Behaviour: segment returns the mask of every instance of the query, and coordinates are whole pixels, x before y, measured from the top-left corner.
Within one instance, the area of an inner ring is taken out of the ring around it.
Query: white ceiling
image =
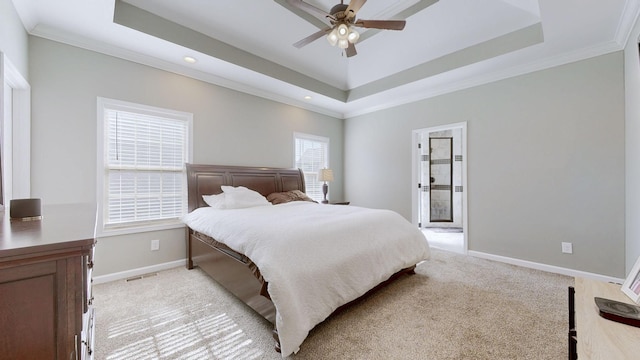
[[[345,118],[500,79],[622,49],[638,15],[640,0],[368,0],[357,14],[360,19],[406,19],[407,25],[403,31],[362,30],[356,56],[348,58],[322,38],[300,49],[293,47],[293,43],[319,30],[323,24],[309,15],[302,19],[285,0],[55,0],[12,0],[25,27],[30,34],[97,51],[175,72],[234,89],[341,118]],[[304,0],[309,4],[327,12],[339,0]],[[193,65],[183,62],[184,55],[194,56],[198,61]]]

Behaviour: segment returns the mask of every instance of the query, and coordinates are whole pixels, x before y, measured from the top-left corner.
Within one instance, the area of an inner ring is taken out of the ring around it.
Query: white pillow
[[[241,186],[237,187],[227,186],[222,186],[223,193],[225,194],[224,203],[225,201],[225,208],[232,209],[252,207],[260,206],[273,205],[263,196],[257,192]]]
[[[211,207],[217,209],[222,209],[226,208],[225,199],[225,193],[220,193],[222,194],[212,195],[202,195],[203,200]]]

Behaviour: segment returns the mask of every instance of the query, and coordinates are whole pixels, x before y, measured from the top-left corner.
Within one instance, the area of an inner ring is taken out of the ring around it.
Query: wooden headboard
[[[305,192],[304,174],[301,169],[285,168],[251,167],[236,166],[210,165],[186,164],[187,174],[188,200],[188,212],[200,207],[207,206],[201,196],[222,193],[221,186],[225,185],[232,186],[243,186],[256,191],[265,196],[275,192],[282,192],[294,190]]]

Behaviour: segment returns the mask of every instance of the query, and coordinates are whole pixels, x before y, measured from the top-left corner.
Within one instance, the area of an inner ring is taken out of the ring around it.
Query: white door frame
[[[418,135],[425,132],[433,132],[459,128],[462,130],[462,177],[462,185],[463,189],[462,194],[462,223],[464,239],[463,250],[465,254],[468,250],[468,201],[467,170],[467,121],[433,127],[418,129],[412,131],[412,223],[417,227],[419,223],[419,190],[417,185],[420,181],[420,169],[418,145]]]
[[[27,198],[31,196],[30,167],[31,119],[31,99],[30,86],[24,77],[9,60],[4,53],[0,52],[0,126],[2,126],[2,168],[3,174],[2,178],[5,206],[13,198]],[[6,100],[12,103],[5,104]]]

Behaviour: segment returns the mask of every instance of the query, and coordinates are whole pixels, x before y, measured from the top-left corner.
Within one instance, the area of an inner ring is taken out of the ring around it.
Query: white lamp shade
[[[333,46],[334,46],[337,44],[338,40],[338,34],[336,29],[333,29],[329,34],[327,37],[328,42]]]
[[[348,36],[348,41],[355,44],[358,40],[359,38],[359,34],[355,29],[351,28]]]
[[[346,39],[339,39],[338,42],[338,47],[342,49],[344,49],[348,48],[349,44],[348,40]]]
[[[337,35],[339,39],[347,39],[347,38],[349,34],[349,28],[345,23],[341,24],[337,27]]]
[[[323,169],[320,169],[318,172],[318,181],[332,181],[334,180],[333,173],[331,169],[325,169],[327,168]]]

